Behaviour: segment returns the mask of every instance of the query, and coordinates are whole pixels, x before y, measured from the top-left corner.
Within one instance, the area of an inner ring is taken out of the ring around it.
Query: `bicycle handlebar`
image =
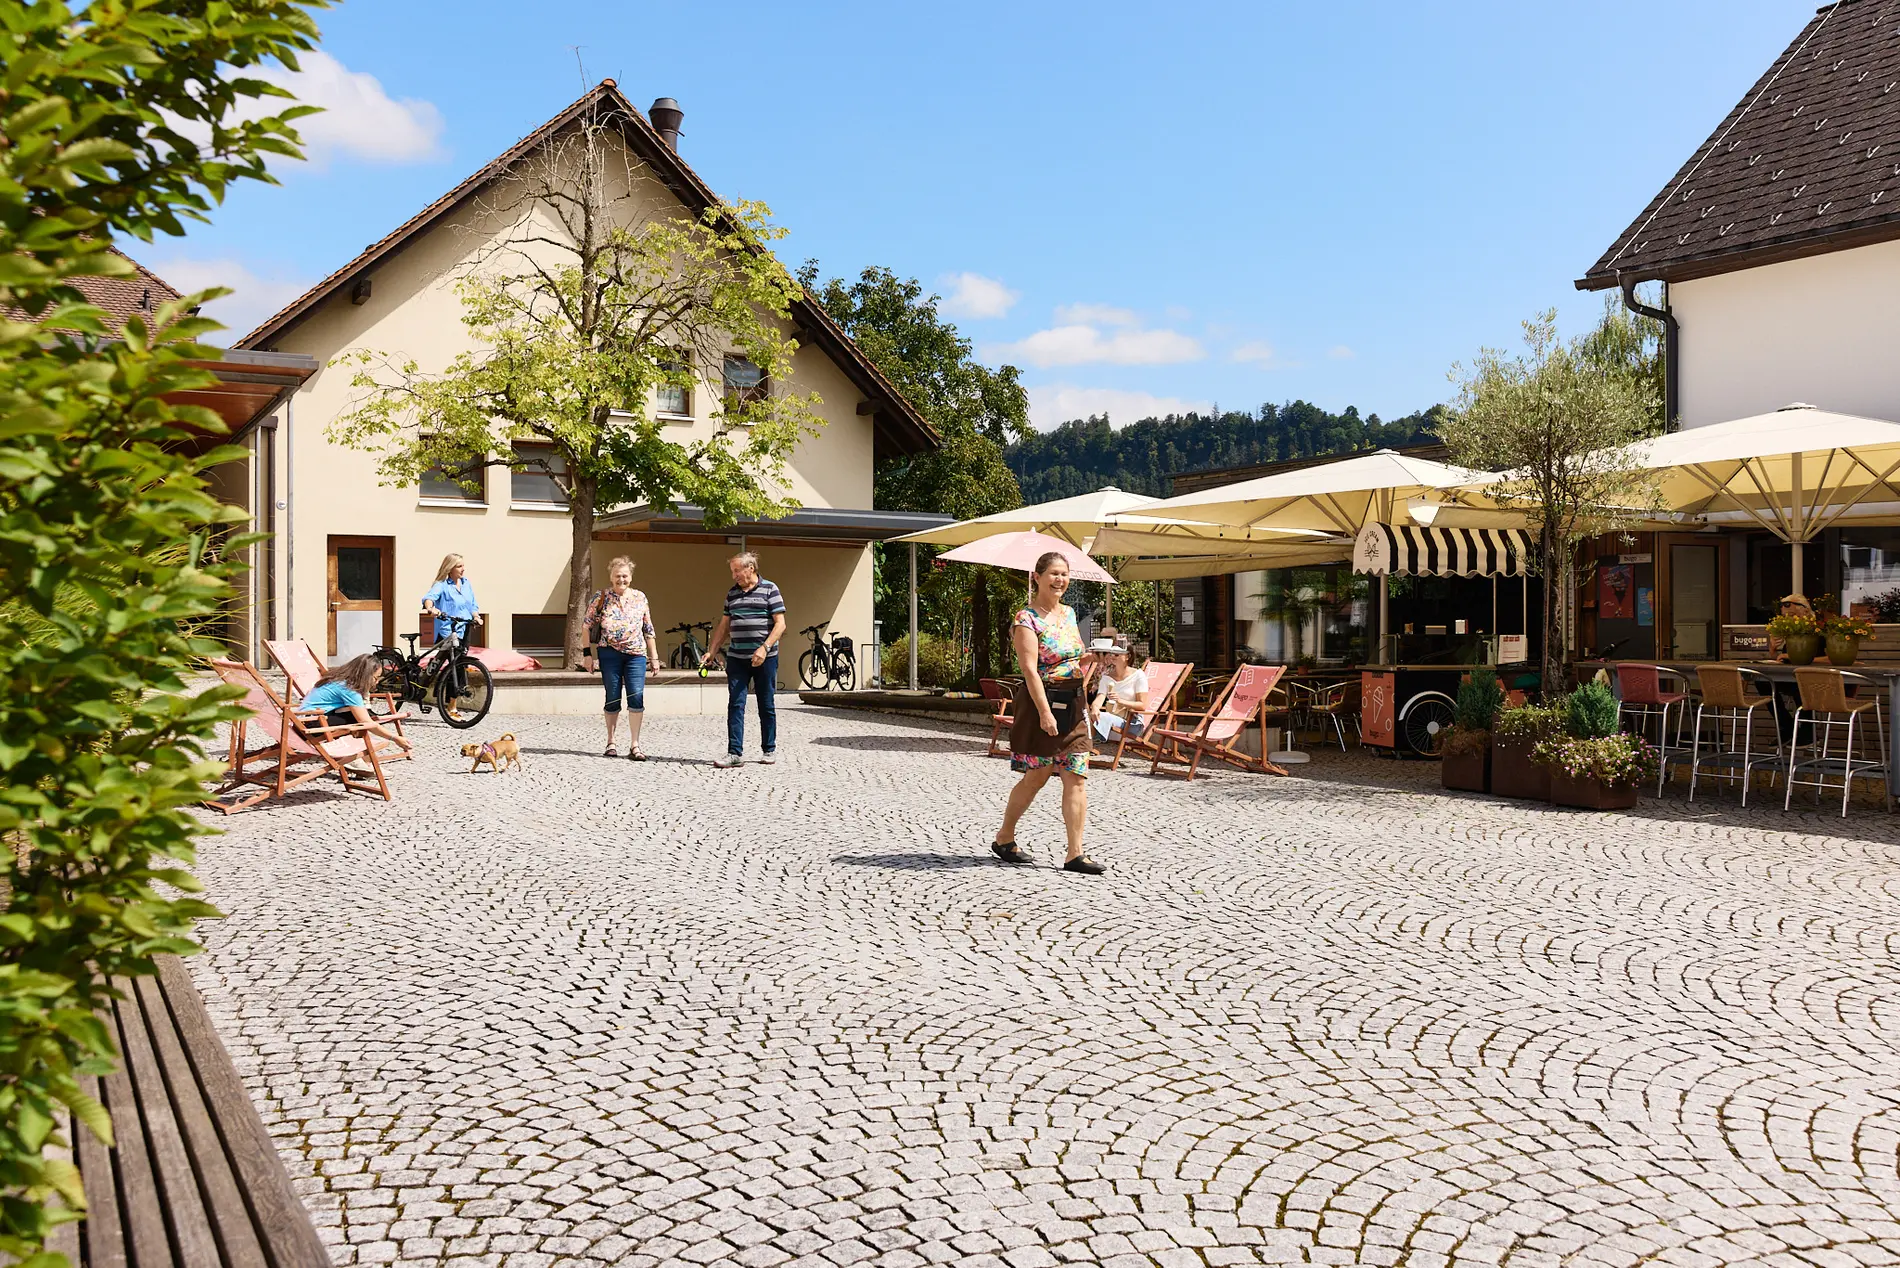
[[[802,634],[815,635],[823,630],[830,623],[826,622],[821,622],[810,627],[806,627],[799,632]]]

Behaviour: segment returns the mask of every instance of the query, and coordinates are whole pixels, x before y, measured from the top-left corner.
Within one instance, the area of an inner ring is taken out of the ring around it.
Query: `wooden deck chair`
[[[1156,729],[1151,736],[1154,748],[1150,774],[1182,775],[1191,782],[1203,757],[1209,756],[1252,772],[1285,775],[1287,771],[1267,760],[1265,755],[1272,751],[1265,722],[1268,699],[1286,667],[1250,665],[1239,668],[1211,707],[1190,730],[1179,727],[1179,718],[1193,715],[1177,715],[1176,725]],[[1237,741],[1249,725],[1257,726],[1261,756],[1257,757],[1238,750]],[[1185,766],[1187,770],[1162,770],[1164,765]]]
[[[317,685],[323,670],[322,664],[307,640],[264,640],[264,648],[284,674],[291,691],[285,694],[292,704],[307,696]],[[380,704],[384,712],[374,715],[380,723],[392,727],[397,735],[404,735],[402,722],[414,716],[402,710],[402,700],[393,692],[370,692],[365,697],[373,706]],[[414,756],[396,745],[385,742],[379,745],[385,759],[392,760]]]
[[[1150,662],[1142,667],[1148,678],[1148,707],[1137,716],[1142,725],[1143,735],[1131,739],[1127,725],[1122,728],[1112,757],[1099,754],[1091,760],[1091,767],[1116,770],[1125,753],[1132,746],[1137,753],[1152,752],[1155,744],[1147,737],[1155,729],[1174,725],[1177,695],[1188,681],[1193,668],[1192,663]]]
[[[348,791],[380,794],[384,800],[391,800],[377,748],[368,742],[365,725],[328,726],[320,713],[293,711],[253,666],[241,661],[213,660],[209,664],[225,683],[245,689],[245,697],[237,703],[251,715],[232,724],[226,781],[205,800],[208,806],[228,814],[285,794],[326,774],[334,774]],[[372,784],[347,768],[347,762],[367,759],[376,782]],[[250,784],[263,789],[232,802],[222,798]],[[254,728],[267,742],[255,749],[247,749],[247,739]]]
[[[986,756],[1008,758],[1010,754],[1007,744],[1008,733],[1014,721],[1010,711],[1013,701],[1013,688],[1011,682],[994,678],[982,678],[979,683],[981,696],[992,703],[992,725]],[[997,742],[1000,735],[1006,743],[999,750]]]

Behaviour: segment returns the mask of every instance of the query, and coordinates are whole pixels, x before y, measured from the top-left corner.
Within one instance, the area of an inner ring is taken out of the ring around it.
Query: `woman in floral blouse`
[[[1015,614],[1011,630],[1012,645],[1025,680],[1014,698],[1011,736],[1011,768],[1022,776],[1009,795],[1002,827],[991,847],[1004,862],[1027,863],[1033,860],[1014,842],[1016,824],[1051,775],[1060,776],[1067,843],[1064,870],[1097,876],[1106,870],[1084,852],[1083,841],[1087,812],[1086,778],[1091,747],[1086,691],[1095,658],[1086,653],[1072,609],[1060,602],[1069,584],[1069,566],[1062,554],[1050,551],[1039,558],[1033,575],[1031,602]]]
[[[640,744],[644,705],[644,680],[649,663],[658,664],[657,640],[646,595],[631,586],[633,562],[626,556],[614,558],[608,566],[610,588],[595,595],[586,615],[586,628],[597,645],[600,670],[605,687],[604,715],[607,739],[604,756],[617,757],[616,728],[624,694],[629,714],[629,757],[637,762],[647,760]],[[592,646],[585,649],[582,668],[592,673],[595,650]]]

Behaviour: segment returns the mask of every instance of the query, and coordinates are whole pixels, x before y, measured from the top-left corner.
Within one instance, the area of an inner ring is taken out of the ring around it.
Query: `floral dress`
[[[1080,663],[1086,652],[1072,608],[1062,604],[1048,617],[1029,606],[1016,612],[1011,626],[1030,629],[1038,638],[1038,667],[1043,679],[1074,679],[1078,687],[1083,685],[1084,673]],[[1052,738],[1057,751],[1048,756],[1027,752],[1019,737],[1041,737],[1040,720],[1026,692],[1020,693],[1017,708],[1018,726],[1012,733],[1011,769],[1019,773],[1048,767],[1086,777],[1090,750],[1086,709],[1078,705],[1076,721],[1067,734]]]
[[[630,588],[621,595],[610,589],[599,592],[588,609],[585,623],[588,628],[599,626],[599,643],[628,655],[643,656],[648,640],[655,638],[655,628],[651,619],[647,597],[639,590]]]

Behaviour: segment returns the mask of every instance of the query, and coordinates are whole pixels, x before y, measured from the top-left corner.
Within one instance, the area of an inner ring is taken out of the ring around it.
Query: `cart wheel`
[[[1441,697],[1431,696],[1415,700],[1400,724],[1408,746],[1421,756],[1440,757],[1447,730],[1453,721],[1454,708],[1451,702]]]

